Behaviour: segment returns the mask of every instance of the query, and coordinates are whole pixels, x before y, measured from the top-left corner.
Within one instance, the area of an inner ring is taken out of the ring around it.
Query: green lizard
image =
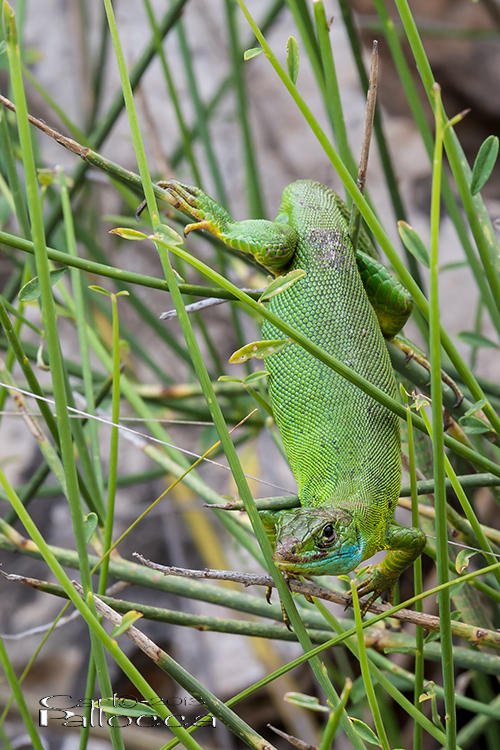
[[[358,589],[360,595],[372,594],[363,611],[387,589],[391,598],[393,587],[400,574],[422,553],[426,536],[418,529],[400,527],[393,522],[401,481],[401,445],[398,419],[392,412],[293,343],[266,359],[269,394],[273,411],[297,485],[301,508],[262,514],[266,529],[272,543],[276,565],[289,577],[348,573],[379,550],[389,550],[384,560],[373,567]],[[171,196],[175,207],[197,220],[185,228],[186,234],[195,229],[206,229],[234,249],[251,253],[259,263],[276,275],[295,269],[303,269],[307,275],[271,299],[268,308],[383,391],[396,398],[395,380],[383,336],[392,337],[401,329],[411,312],[412,301],[405,289],[378,262],[359,250],[355,255],[348,234],[345,203],[330,189],[309,179],[290,184],[283,193],[281,206],[276,221],[254,220],[234,222],[226,211],[198,188],[171,181],[159,183]],[[280,331],[265,320],[262,330],[263,339],[280,339]]]

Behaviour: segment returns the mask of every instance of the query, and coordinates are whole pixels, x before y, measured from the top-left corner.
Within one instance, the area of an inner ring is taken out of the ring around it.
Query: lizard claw
[[[361,615],[364,616],[368,610],[375,601],[386,589],[388,593],[388,600],[391,604],[393,600],[394,587],[397,579],[389,578],[378,569],[378,565],[369,569],[367,577],[355,587],[360,598],[366,595],[371,594],[368,599],[360,603]],[[344,611],[353,605],[352,595],[349,595]]]
[[[272,592],[272,586],[268,586],[266,589],[266,601],[269,603],[267,604],[271,604]]]
[[[280,604],[282,613],[283,621],[289,631],[293,632],[291,624],[288,615],[281,599],[280,600]],[[268,586],[266,590],[266,599],[269,604],[271,604],[272,588],[271,586]]]

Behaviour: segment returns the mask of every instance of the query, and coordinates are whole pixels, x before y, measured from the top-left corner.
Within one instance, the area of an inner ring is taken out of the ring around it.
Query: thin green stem
[[[418,507],[417,481],[412,413],[405,398],[407,405],[407,431],[408,445],[410,485],[412,509],[412,526],[418,528],[420,523]],[[414,703],[423,712],[423,704],[419,702],[419,698],[423,691],[424,683],[424,633],[422,627],[417,626],[415,636],[415,670]],[[418,596],[423,590],[422,567],[422,560],[419,556],[413,565],[414,575],[414,592]],[[413,736],[413,750],[422,750],[422,728],[420,722],[415,722]],[[419,612],[423,612],[423,605],[421,601],[415,603],[415,609]]]
[[[399,187],[398,181],[383,126],[380,109],[376,108],[374,119],[374,132],[386,182],[390,196],[394,214],[396,220],[407,220],[407,214]],[[365,67],[363,53],[353,17],[353,12],[348,0],[339,0],[340,8],[346,31],[348,36],[359,77],[362,92],[367,92],[369,80]],[[410,252],[404,247],[406,261],[412,275],[419,287],[423,290],[420,267],[418,262]]]
[[[241,133],[244,159],[244,172],[247,189],[249,216],[253,218],[263,218],[266,213],[262,197],[258,168],[248,113],[249,108],[246,92],[243,65],[243,57],[241,56],[237,20],[235,14],[237,8],[236,0],[225,0],[226,18],[231,55],[233,82],[237,99],[237,111]]]
[[[74,303],[76,324],[77,328],[86,405],[86,410],[91,414],[95,414],[95,406],[94,385],[92,374],[88,341],[86,330],[86,309],[82,275],[73,267],[70,272],[71,276],[72,296]],[[74,225],[69,196],[68,184],[63,171],[61,167],[59,174],[59,178],[65,235],[67,251],[73,258],[77,258],[77,248]],[[91,460],[100,498],[103,498],[103,478],[98,436],[97,426],[94,420],[90,420],[88,427],[90,439]]]
[[[214,185],[218,201],[223,205],[227,206],[227,196],[221,172],[213,146],[208,127],[208,120],[204,106],[200,96],[199,90],[192,62],[192,53],[188,43],[187,37],[183,21],[180,19],[176,25],[176,30],[180,45],[180,49],[184,64],[191,100],[196,114],[197,128],[199,135],[205,154],[207,162]]]
[[[101,567],[99,585],[99,593],[104,594],[107,586],[109,563],[109,557],[106,553],[110,550],[112,544],[118,461],[119,428],[118,426],[120,414],[120,347],[119,324],[117,301],[117,295],[111,294],[112,311],[113,371],[112,400],[112,410],[111,417],[113,424],[111,428],[108,476],[108,486],[105,527],[103,542],[104,561]]]
[[[349,698],[352,687],[352,681],[347,677],[340,698],[339,706],[335,710],[330,713],[327,724],[324,730],[320,745],[318,750],[331,750],[336,733],[340,722],[341,714],[345,707]]]
[[[2,155],[2,159],[5,160],[6,171],[9,185],[16,210],[16,217],[22,234],[24,238],[29,238],[30,234],[29,218],[27,208],[26,194],[21,185],[21,182],[17,170],[12,141],[10,135],[6,111],[0,111],[0,143]]]
[[[367,627],[367,623],[362,624],[361,619],[359,625],[355,624],[354,628],[349,630],[349,633],[356,632],[357,638],[350,636],[344,640],[346,646],[357,660],[361,662],[361,648],[365,649],[365,671],[371,675],[370,680],[375,680],[393,699],[399,705],[403,707],[409,715],[413,717],[430,735],[442,742],[445,737],[444,733],[432,724],[401,692],[392,683],[385,673],[373,663],[373,650],[366,652],[364,645],[364,635],[363,630]],[[342,625],[331,613],[321,601],[315,599],[315,605],[333,631],[340,637],[348,633]]]
[[[54,631],[58,623],[70,607],[70,602],[68,601],[62,608],[51,624],[30,658],[18,680],[19,686],[23,683],[30,671],[33,664],[47,641]],[[18,698],[14,690],[12,695],[6,703],[1,715],[0,716],[0,727],[2,727],[8,715],[11,705]],[[62,592],[62,587],[59,587]]]
[[[47,247],[47,257],[55,262],[82,270],[91,274],[96,274],[113,279],[119,282],[136,284],[148,288],[168,291],[168,285],[165,280],[129,271],[84,258],[76,257],[62,251],[49,247]],[[216,297],[230,300],[235,299],[234,295],[220,288],[210,288],[202,285],[188,284],[178,284],[180,291],[184,294],[205,297]],[[33,255],[35,251],[33,243],[6,232],[0,231],[0,242],[14,248]],[[258,299],[261,292],[249,293],[254,299]]]
[[[366,652],[362,623],[362,618],[356,585],[358,584],[355,579],[351,581],[351,593],[352,597],[356,631],[357,635],[358,657],[367,698],[371,711],[380,744],[383,750],[390,750],[388,740],[377,699],[375,693]]]
[[[330,38],[330,28],[326,15],[323,0],[314,0],[314,10],[316,27],[326,89],[326,95],[325,100],[333,126],[336,141],[340,157],[347,166],[353,178],[357,178],[357,165],[349,144],[338,82]],[[349,202],[353,202],[348,192],[345,197]]]
[[[19,682],[16,676],[15,671],[10,660],[3,641],[0,635],[0,663],[12,691],[13,695],[27,731],[30,737],[34,750],[44,750],[44,746],[41,741],[29,709],[27,705]]]
[[[443,141],[445,128],[441,115],[440,103],[440,89],[436,86],[434,92],[436,101],[435,142],[432,182],[430,225],[430,277],[429,282],[430,304],[429,314],[432,409],[432,431],[435,516],[437,543],[437,563],[438,583],[442,585],[448,583],[448,551],[445,477],[444,458],[445,460],[441,376],[440,324],[439,297],[439,239]],[[439,608],[441,624],[442,666],[446,713],[445,724],[448,750],[456,749],[456,717],[452,635],[451,628],[451,599],[449,589],[443,589],[439,597]]]

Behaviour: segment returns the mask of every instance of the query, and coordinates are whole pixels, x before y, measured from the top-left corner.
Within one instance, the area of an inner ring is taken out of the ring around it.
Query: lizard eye
[[[333,524],[329,524],[324,527],[323,532],[323,537],[326,539],[330,539],[334,534]]]
[[[334,527],[330,522],[329,524],[325,525],[322,531],[322,540],[321,540],[323,544],[331,544],[335,541],[336,535]]]

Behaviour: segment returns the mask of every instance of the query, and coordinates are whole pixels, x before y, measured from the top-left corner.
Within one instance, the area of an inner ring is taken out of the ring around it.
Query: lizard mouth
[[[300,566],[304,564],[304,554],[295,551],[294,546],[289,549],[286,545],[282,545],[276,549],[273,555],[273,559],[278,567],[284,570],[289,568],[292,566]],[[318,561],[324,559],[325,555],[325,550],[308,553],[307,558],[308,563],[318,560]]]
[[[321,550],[309,551],[305,556],[303,552],[295,551],[293,547],[288,549],[284,546],[274,551],[273,560],[280,571],[286,575],[294,577],[304,576],[319,575],[330,572],[332,562],[327,550]],[[343,572],[345,566],[342,562],[342,554],[337,555],[335,569],[339,568],[339,572]]]

